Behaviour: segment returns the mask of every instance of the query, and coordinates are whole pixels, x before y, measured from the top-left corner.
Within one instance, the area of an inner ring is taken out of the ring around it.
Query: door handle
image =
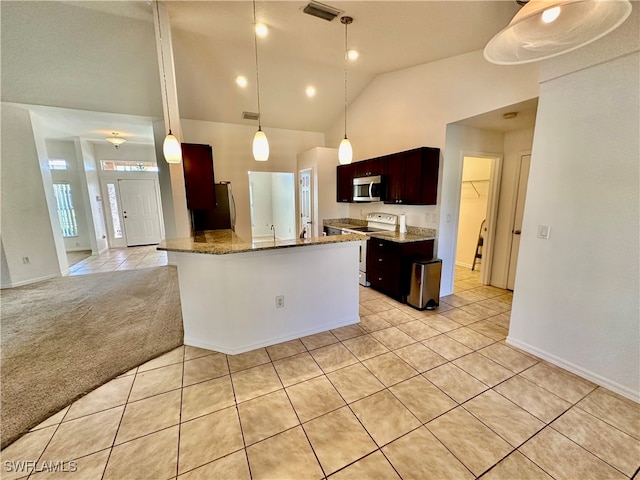
[[[516,230],[512,232],[512,233],[516,235],[520,235],[521,234],[521,230]]]

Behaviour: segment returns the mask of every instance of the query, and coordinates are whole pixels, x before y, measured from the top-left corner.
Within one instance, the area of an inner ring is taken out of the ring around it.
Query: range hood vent
[[[256,121],[258,120],[260,115],[259,114],[255,112],[251,112],[243,111],[242,116],[243,119],[248,120]]]
[[[312,1],[304,7],[303,12],[310,15],[329,21],[331,21],[339,15],[341,11],[332,7],[316,2]]]

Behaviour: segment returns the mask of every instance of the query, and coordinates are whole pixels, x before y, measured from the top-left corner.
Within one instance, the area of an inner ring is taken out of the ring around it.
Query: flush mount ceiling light
[[[120,137],[118,132],[112,132],[112,136],[105,139],[107,141],[114,145],[114,146],[118,150],[120,145],[126,142],[125,138]]]
[[[343,16],[341,19],[341,23],[345,25],[345,54],[344,59],[345,73],[344,77],[345,81],[344,96],[344,127],[345,135],[339,146],[338,156],[340,164],[348,164],[352,162],[353,152],[351,144],[347,137],[347,95],[348,67],[347,69],[348,61],[348,32],[347,32],[349,24],[353,23],[353,18],[348,16]]]
[[[248,83],[248,81],[246,77],[242,75],[238,75],[235,80],[237,85],[243,88],[247,87]]]
[[[596,40],[611,32],[625,21],[632,9],[629,0],[530,0],[514,17],[507,27],[497,34],[487,45],[484,50],[484,58],[492,63],[505,65],[527,63],[542,60],[575,50]]]
[[[316,89],[314,86],[310,85],[305,90],[307,97],[312,98],[314,97],[316,93]]]
[[[259,78],[258,46],[257,37],[257,28],[254,28],[255,63],[256,67],[256,81],[257,95],[258,117],[258,130],[254,136],[252,149],[254,158],[257,161],[267,161],[269,156],[269,146],[267,138],[261,127],[260,89]],[[255,0],[253,0],[253,13],[254,27],[257,27],[256,20],[256,11]]]
[[[359,56],[359,52],[356,50],[355,50],[352,49],[347,51],[347,58],[352,61],[353,61],[357,60]]]
[[[266,25],[259,23],[260,24],[255,24],[255,31],[257,35],[261,38],[265,38],[268,34],[268,28]]]
[[[170,109],[169,101],[167,91],[166,73],[165,71],[163,47],[161,29],[161,25],[158,0],[156,0],[156,8],[158,19],[158,27],[162,64],[162,71],[164,90],[165,94],[166,108],[169,131],[164,140],[163,145],[163,153],[167,163],[174,164],[180,163],[182,159],[182,154],[181,145],[177,138],[173,135],[171,130]]]

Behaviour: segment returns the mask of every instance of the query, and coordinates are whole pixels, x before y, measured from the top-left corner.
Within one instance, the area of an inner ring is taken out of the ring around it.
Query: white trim
[[[508,335],[506,342],[508,344],[514,346],[537,357],[577,375],[598,385],[608,389],[640,404],[640,392],[634,391],[627,387],[614,382],[607,378],[557,356],[518,340]]]
[[[25,280],[20,282],[12,283],[8,285],[4,285],[0,286],[1,289],[9,288],[13,288],[31,284],[36,283],[55,278],[58,278],[65,275],[68,275],[70,269],[67,269],[64,274],[52,274],[38,278]]]
[[[350,319],[337,322],[333,324],[328,328],[325,326],[309,329],[302,330],[291,334],[274,337],[262,341],[244,345],[236,348],[230,349],[223,346],[206,342],[193,338],[185,336],[184,341],[184,345],[196,347],[232,355],[240,354],[260,348],[278,344],[284,342],[301,338],[307,336],[350,325],[356,324],[360,322],[360,316],[355,320]]]

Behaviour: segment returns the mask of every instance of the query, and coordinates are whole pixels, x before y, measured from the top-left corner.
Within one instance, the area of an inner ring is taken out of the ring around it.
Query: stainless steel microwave
[[[358,202],[372,202],[381,201],[383,198],[383,177],[379,175],[375,176],[353,178],[353,201]]]

